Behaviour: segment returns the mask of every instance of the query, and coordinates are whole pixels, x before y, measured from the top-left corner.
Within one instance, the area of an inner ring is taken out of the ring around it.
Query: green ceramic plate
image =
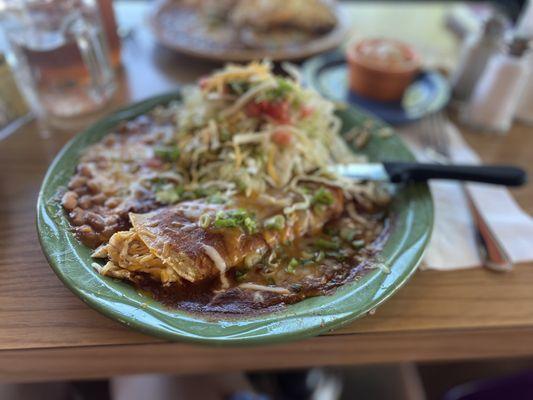
[[[433,212],[431,197],[427,185],[412,185],[399,188],[392,207],[393,220],[392,231],[379,258],[392,270],[388,274],[378,270],[373,270],[360,280],[340,287],[334,294],[307,299],[299,303],[288,306],[282,311],[255,317],[241,317],[234,319],[215,319],[167,308],[158,302],[139,293],[131,286],[123,282],[102,276],[95,272],[91,266],[90,250],[78,242],[69,230],[69,225],[64,213],[57,200],[58,190],[66,185],[84,148],[100,139],[120,121],[130,119],[151,109],[155,106],[180,98],[179,92],[152,98],[125,108],[100,121],[70,141],[58,155],[48,170],[39,194],[37,209],[37,228],[43,250],[50,264],[62,282],[91,307],[129,327],[166,339],[219,344],[250,344],[278,342],[304,338],[337,328],[365,314],[383,302],[401,287],[416,269],[429,238],[432,226]],[[344,131],[358,125],[372,132],[372,138],[363,151],[373,160],[385,159],[412,160],[412,156],[396,135],[386,138],[381,133],[388,128],[378,121],[359,111],[351,109],[340,112]]]

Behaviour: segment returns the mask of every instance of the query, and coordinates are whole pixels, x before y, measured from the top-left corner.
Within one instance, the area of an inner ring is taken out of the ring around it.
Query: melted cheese
[[[219,270],[221,283],[223,288],[229,288],[229,283],[225,274],[226,274],[227,266],[224,260],[221,256],[216,249],[211,246],[205,244],[202,246],[204,250],[206,255],[212,260],[216,268]]]
[[[244,283],[238,286],[241,287],[239,288],[258,291],[271,292],[281,294],[287,294],[287,295],[291,293],[288,289],[280,287],[274,287],[251,283]]]

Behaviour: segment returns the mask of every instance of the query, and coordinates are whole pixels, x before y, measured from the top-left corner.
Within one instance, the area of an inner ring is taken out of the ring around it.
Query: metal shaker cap
[[[483,29],[483,36],[493,38],[501,38],[504,34],[507,22],[507,19],[503,15],[498,13],[493,13],[485,23]]]
[[[513,38],[508,47],[508,51],[510,55],[517,57],[520,57],[529,49],[530,41],[529,39],[524,37],[517,36]]]

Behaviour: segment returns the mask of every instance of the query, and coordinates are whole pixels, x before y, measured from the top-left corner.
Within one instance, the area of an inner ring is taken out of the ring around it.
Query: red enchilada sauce
[[[388,236],[389,230],[389,220],[383,211],[362,212],[361,224],[357,224],[346,214],[326,225],[322,234],[311,237],[305,237],[276,249],[277,255],[274,262],[269,262],[269,253],[257,264],[247,267],[243,265],[229,270],[227,276],[231,286],[227,289],[221,289],[220,279],[216,278],[193,284],[185,282],[178,285],[163,286],[147,277],[138,281],[137,286],[159,301],[170,307],[205,314],[246,314],[275,311],[285,305],[295,303],[310,297],[330,294],[338,287],[348,282],[356,280],[374,268],[387,268],[377,260],[377,254]]]

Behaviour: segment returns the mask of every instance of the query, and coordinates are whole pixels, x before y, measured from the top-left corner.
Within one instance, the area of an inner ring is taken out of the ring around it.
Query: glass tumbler
[[[38,116],[68,118],[93,112],[102,107],[112,96],[116,88],[114,73],[111,66],[105,37],[99,15],[97,4],[92,0],[0,0],[0,21],[8,43],[8,60],[14,72],[21,90]]]

